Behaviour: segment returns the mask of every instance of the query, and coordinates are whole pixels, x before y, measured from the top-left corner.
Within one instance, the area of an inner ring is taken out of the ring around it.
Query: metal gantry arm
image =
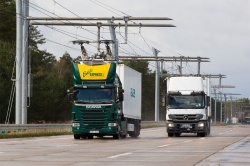
[[[30,20],[30,24],[33,25],[46,25],[67,26],[97,26],[98,30],[97,35],[97,47],[98,53],[100,50],[100,43],[99,45],[100,37],[100,27],[104,26],[115,27],[121,27],[121,26],[125,27],[125,43],[123,44],[127,44],[128,34],[128,27],[175,27],[174,25],[170,24],[155,24],[137,23],[129,24],[128,22],[131,20],[137,21],[142,20],[172,20],[171,18],[165,17],[134,17],[127,16],[123,17],[27,17],[27,20]],[[91,22],[87,23],[71,22],[74,21],[78,21],[76,20],[87,21],[102,21],[113,20],[107,23],[102,22],[92,23]],[[112,22],[115,20],[122,20],[126,23],[116,23]],[[46,22],[40,22],[40,20],[46,20]]]
[[[165,17],[137,17],[125,16],[123,17],[27,17],[28,20],[73,20],[90,21],[107,20],[123,20],[128,17],[129,17],[129,20],[133,20],[134,21],[139,20],[137,21],[142,20],[172,20],[171,18]]]

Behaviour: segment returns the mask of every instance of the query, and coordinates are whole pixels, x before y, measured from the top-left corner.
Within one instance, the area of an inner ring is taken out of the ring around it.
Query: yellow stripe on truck
[[[81,79],[84,80],[102,80],[106,79],[109,71],[110,66],[109,62],[108,64],[92,66],[90,66],[82,64],[78,64],[78,68],[80,75]]]

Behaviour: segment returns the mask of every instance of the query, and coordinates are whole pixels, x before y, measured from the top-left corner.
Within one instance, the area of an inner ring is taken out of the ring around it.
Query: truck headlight
[[[72,123],[72,126],[75,127],[80,127],[80,123]]]
[[[199,122],[198,125],[198,127],[203,128],[204,127],[204,123],[203,122]]]
[[[117,123],[108,123],[109,128],[110,127],[113,126],[117,126]]]
[[[174,127],[174,124],[172,123],[168,123],[168,127],[171,127],[169,128]]]
[[[167,116],[171,119],[175,118],[174,117],[174,115],[171,115],[171,114]]]

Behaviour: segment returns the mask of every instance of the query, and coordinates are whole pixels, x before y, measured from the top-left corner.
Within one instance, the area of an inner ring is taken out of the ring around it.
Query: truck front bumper
[[[170,121],[167,121],[167,133],[202,133],[206,132],[206,121],[201,121],[192,123],[190,122],[186,122],[178,123]]]
[[[104,136],[105,135],[113,135],[118,133],[118,126],[110,126],[112,127],[108,127],[100,129],[86,129],[82,127],[72,127],[72,130],[73,134],[77,134],[90,135],[98,136],[100,135]]]

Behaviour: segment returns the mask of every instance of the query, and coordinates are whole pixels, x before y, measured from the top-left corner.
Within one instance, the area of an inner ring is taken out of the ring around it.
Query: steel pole
[[[222,94],[221,94],[220,107],[220,123],[222,123]]]
[[[112,51],[114,55],[116,61],[120,60],[118,58],[118,41],[116,37],[115,28],[114,26],[111,26],[109,27],[110,31],[111,39],[114,41],[112,49]],[[112,23],[114,21],[109,20],[108,23]]]
[[[96,33],[98,33],[97,38],[97,44],[98,54],[100,51],[100,28],[102,25],[102,23],[100,22],[97,23],[98,32]]]
[[[94,21],[101,20],[124,20],[124,18],[129,16],[127,16],[123,17],[28,17],[28,20],[66,20],[64,21],[69,20],[87,20],[85,21],[94,20]],[[172,20],[171,18],[165,17],[129,17],[129,19],[130,20]]]
[[[22,124],[27,124],[27,84],[28,60],[28,20],[26,19],[28,16],[28,6],[29,0],[23,0],[23,18],[24,16],[23,25],[23,43],[22,41],[23,46],[22,63]]]
[[[160,62],[156,61],[156,65],[155,80],[155,121],[159,121],[159,63]],[[153,53],[157,58],[157,55],[159,52],[157,49],[153,48],[152,47]]]
[[[22,84],[22,79],[21,75],[22,71],[22,65],[21,67],[22,61],[22,41],[23,33],[22,29],[23,25],[22,16],[22,1],[20,0],[16,0],[16,81],[16,98],[15,119],[15,123],[17,124],[21,124],[22,120],[21,109],[22,98],[21,100],[22,94],[22,88],[21,90]]]

